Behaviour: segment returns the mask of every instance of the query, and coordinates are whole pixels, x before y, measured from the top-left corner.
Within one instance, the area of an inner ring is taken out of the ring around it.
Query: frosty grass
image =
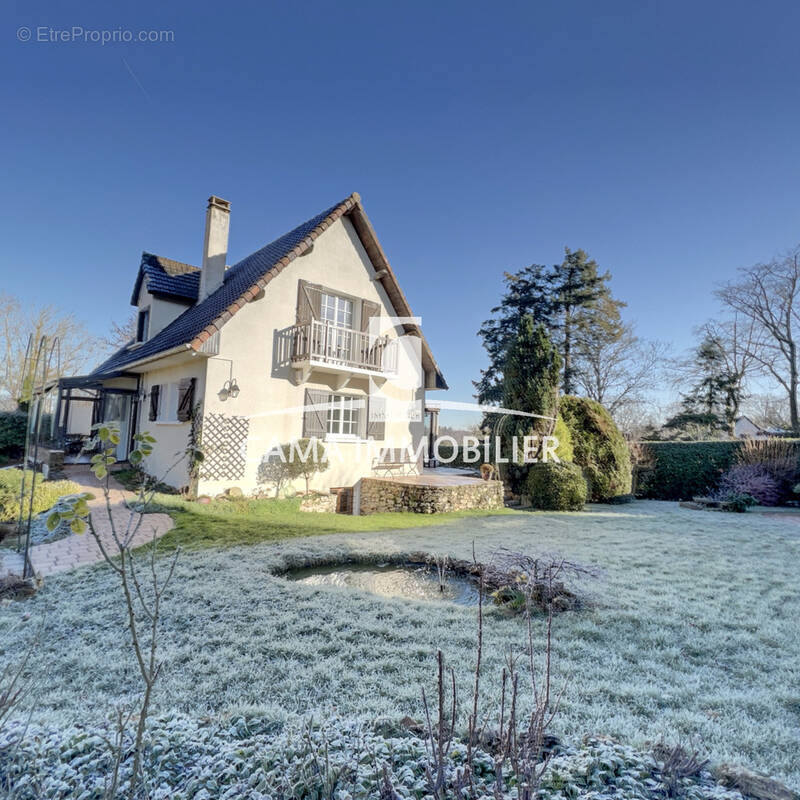
[[[313,562],[385,558],[389,554],[423,551],[470,558],[474,541],[478,558],[487,558],[500,545],[531,553],[554,552],[603,569],[603,578],[583,587],[591,602],[583,610],[559,615],[554,629],[556,685],[568,684],[553,733],[572,743],[587,735],[608,736],[647,752],[653,741],[700,743],[714,762],[727,761],[769,774],[800,789],[800,651],[797,565],[800,561],[800,524],[789,519],[693,512],[669,503],[639,502],[622,507],[594,507],[584,514],[538,513],[460,521],[453,525],[409,531],[332,535],[224,549],[182,552],[164,609],[159,652],[166,663],[155,692],[152,713],[165,719],[155,730],[156,738],[185,731],[184,740],[202,742],[192,774],[205,774],[212,729],[190,721],[207,718],[220,727],[237,717],[258,718],[287,731],[307,716],[345,718],[366,726],[376,719],[422,718],[421,688],[435,696],[435,652],[440,647],[460,686],[462,709],[467,702],[475,655],[475,610],[450,604],[380,598],[358,590],[303,586],[276,575],[280,570]],[[114,576],[102,565],[51,577],[34,599],[0,604],[0,664],[20,659],[42,621],[44,632],[28,670],[35,683],[31,722],[49,755],[36,761],[38,770],[81,731],[98,729],[116,703],[132,701],[140,680],[123,635],[125,621]],[[486,615],[482,709],[496,708],[498,678],[510,646],[525,644],[520,620],[490,608]],[[243,743],[222,729],[219,748],[234,753]],[[93,763],[101,751],[91,747],[79,757]],[[170,750],[170,759],[190,757]]]
[[[413,735],[387,735],[352,721],[333,720],[324,725],[290,726],[276,733],[271,725],[238,717],[225,728],[177,717],[160,718],[150,726],[146,767],[148,796],[153,800],[260,800],[284,798],[379,798],[385,765],[393,788],[402,799],[430,797],[426,776],[428,753],[425,741]],[[14,788],[16,800],[91,800],[100,799],[113,761],[102,737],[111,738],[109,731],[72,728],[57,733],[29,729],[21,746],[14,747],[15,725],[0,740],[0,786],[4,776]],[[665,797],[665,784],[658,764],[651,755],[606,739],[588,738],[577,747],[565,749],[551,760],[542,782],[541,798],[620,798],[655,800]],[[696,777],[681,779],[676,796],[689,800],[743,800],[738,792],[724,789],[705,771]],[[493,797],[494,763],[491,754],[479,750],[474,758],[478,796]],[[452,795],[453,776],[464,767],[465,746],[453,745],[447,765],[448,794]],[[502,793],[503,798],[517,798],[513,783]],[[124,765],[123,780],[129,779],[130,758]]]

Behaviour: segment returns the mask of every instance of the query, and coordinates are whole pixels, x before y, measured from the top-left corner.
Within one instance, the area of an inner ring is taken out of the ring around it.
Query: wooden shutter
[[[178,394],[178,402],[177,417],[179,421],[185,422],[191,420],[192,411],[194,404],[194,398],[196,378],[184,378],[179,381]]]
[[[313,320],[319,319],[321,312],[321,297],[322,287],[303,280],[298,280],[298,295],[296,317],[296,324],[308,324]]]
[[[380,311],[380,304],[364,299],[361,300],[361,332],[368,332],[371,318],[379,315]]]
[[[151,387],[150,392],[149,421],[154,421],[158,419],[159,405],[160,385],[156,384]]]
[[[303,438],[324,438],[327,432],[327,409],[319,406],[327,406],[330,402],[331,393],[321,390],[305,389],[305,407],[303,419]]]
[[[367,399],[367,427],[366,429],[367,437],[379,441],[385,440],[386,397],[374,396]]]

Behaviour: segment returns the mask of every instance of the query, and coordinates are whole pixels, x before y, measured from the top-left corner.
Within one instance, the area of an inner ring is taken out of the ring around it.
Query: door
[[[326,357],[338,361],[351,361],[353,316],[354,306],[352,300],[336,295],[323,293],[321,300],[321,319],[330,325],[327,337],[327,348]]]
[[[115,458],[119,461],[127,460],[130,434],[131,402],[131,395],[127,394],[105,393],[103,407],[103,423],[112,424],[119,429],[120,441],[116,448]]]

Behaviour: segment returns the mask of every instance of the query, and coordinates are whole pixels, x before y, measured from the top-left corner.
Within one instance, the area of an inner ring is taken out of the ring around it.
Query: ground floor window
[[[330,402],[327,417],[327,425],[326,430],[328,434],[342,436],[356,436],[359,431],[358,421],[361,409],[357,407],[363,403],[361,399],[353,396],[332,394],[330,398]]]
[[[158,419],[159,421],[172,422],[177,421],[178,393],[178,383],[161,384],[161,394]]]

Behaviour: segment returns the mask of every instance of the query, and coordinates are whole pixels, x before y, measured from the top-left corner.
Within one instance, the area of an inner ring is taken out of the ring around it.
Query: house
[[[418,453],[425,434],[425,397],[427,391],[448,388],[365,212],[359,194],[352,195],[227,268],[230,204],[214,195],[208,200],[202,262],[197,266],[144,252],[135,277],[131,302],[138,312],[135,340],[120,349],[88,375],[58,381],[53,433],[75,436],[72,404],[93,395],[91,421],[115,422],[122,432],[116,459],[126,459],[135,432],[149,430],[158,441],[143,466],[148,473],[177,488],[190,485],[188,462],[180,457],[187,447],[193,430],[201,439],[204,456],[196,477],[196,493],[214,496],[234,486],[246,493],[266,491],[264,465],[275,459],[275,446],[303,437],[335,444],[338,455],[311,483],[318,490],[354,486],[387,459],[384,446]]]
[[[778,428],[763,428],[755,423],[748,417],[743,415],[736,419],[734,425],[734,436],[737,438],[747,438],[764,439],[774,437],[786,436],[790,434],[790,431]]]

